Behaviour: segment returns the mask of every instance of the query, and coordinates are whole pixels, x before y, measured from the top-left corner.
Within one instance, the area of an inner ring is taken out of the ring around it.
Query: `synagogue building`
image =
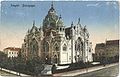
[[[75,24],[73,22],[69,25],[65,26],[61,16],[62,15],[58,16],[54,7],[52,3],[51,6],[47,14],[43,20],[43,25],[39,27],[41,28],[36,27],[35,22],[36,21],[33,21],[33,25],[30,31],[29,29],[24,39],[24,43],[22,45],[22,52],[23,56],[27,58],[27,59],[31,59],[38,56],[39,57],[43,60],[47,62],[47,63],[54,64],[68,64],[78,62],[80,61],[85,62],[91,62],[92,60],[92,43],[89,41],[90,35],[86,27],[87,26],[82,26],[80,22],[80,18],[79,17],[78,22],[79,23]]]

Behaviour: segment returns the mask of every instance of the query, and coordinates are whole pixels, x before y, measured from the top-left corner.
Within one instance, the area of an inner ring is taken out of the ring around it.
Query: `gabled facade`
[[[32,58],[36,56],[38,56],[43,60],[47,62],[45,63],[56,64],[68,64],[78,62],[80,61],[87,62],[89,61],[90,63],[92,60],[92,44],[89,40],[89,33],[85,25],[83,28],[80,23],[80,19],[79,19],[77,24],[73,24],[73,21],[70,26],[71,27],[67,27],[67,29],[64,25],[61,15],[59,16],[57,15],[52,3],[50,10],[49,8],[48,14],[45,17],[43,21],[43,26],[40,27],[42,28],[38,28],[35,26],[35,22],[33,22],[33,26],[31,30],[28,30],[27,35],[25,37],[24,42],[22,46],[22,52],[23,56],[28,58]]]

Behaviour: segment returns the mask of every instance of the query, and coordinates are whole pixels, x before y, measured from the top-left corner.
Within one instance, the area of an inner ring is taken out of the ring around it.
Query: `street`
[[[65,72],[57,74],[54,74],[52,75],[57,77],[60,76],[68,76],[81,77],[114,77],[118,76],[119,70],[118,66],[119,68],[119,64],[117,63],[113,63],[115,64],[111,64],[104,66],[106,67],[102,66],[98,66],[89,68],[87,70],[85,69],[76,70],[67,72]],[[11,77],[15,76],[13,77],[20,77],[13,74],[8,73],[3,71],[0,71],[0,76],[13,76]],[[52,77],[52,76],[48,76],[51,77]]]
[[[78,77],[89,77],[87,76],[92,77],[97,77],[98,75],[98,77],[102,76],[107,77],[114,77],[118,76],[119,70],[118,66],[119,67],[118,63],[117,65],[110,67],[99,70],[87,73],[75,76]]]
[[[118,69],[119,71],[118,64],[119,63],[114,63],[112,64],[108,64],[105,66],[102,65],[88,68],[80,69],[72,71],[60,73],[55,74],[52,76],[77,76],[75,77],[88,76],[92,77],[95,76],[93,77],[100,76],[117,76],[118,74]]]
[[[16,75],[3,71],[0,70],[0,76],[16,76]]]
[[[13,76],[11,77],[15,76],[13,77],[19,77],[20,74],[21,77],[24,76],[29,76],[31,75],[22,74],[24,73],[19,73],[15,71],[10,70],[2,68],[0,71],[0,76]]]

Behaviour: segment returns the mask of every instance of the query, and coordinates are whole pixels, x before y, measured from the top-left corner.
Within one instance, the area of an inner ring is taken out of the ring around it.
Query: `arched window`
[[[74,25],[74,30],[76,28]]]
[[[65,30],[63,27],[63,32]]]
[[[75,49],[77,52],[77,40],[75,43]]]
[[[75,51],[83,51],[83,42],[82,42],[80,37],[79,36],[75,43]]]
[[[89,51],[90,52],[91,52],[90,48]]]
[[[54,59],[54,63],[57,63],[57,56],[55,54]]]
[[[59,51],[59,45],[56,43],[54,46],[55,51]]]
[[[35,38],[33,38],[30,44],[31,55],[32,54],[36,54],[37,56],[38,52],[38,44]]]
[[[49,46],[48,42],[44,42],[44,52],[49,52]]]
[[[65,43],[63,46],[63,51],[67,51],[67,47]]]
[[[62,31],[62,28],[60,28],[60,31]]]

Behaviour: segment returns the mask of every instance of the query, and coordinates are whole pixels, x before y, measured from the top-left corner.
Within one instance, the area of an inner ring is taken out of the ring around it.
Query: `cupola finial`
[[[51,6],[52,8],[53,6],[53,0]]]
[[[71,27],[73,27],[73,22],[72,20]]]
[[[35,26],[35,20],[33,20],[33,26]]]
[[[78,19],[78,24],[80,24],[80,16]]]
[[[62,18],[61,15],[61,13],[59,18],[61,19]]]

